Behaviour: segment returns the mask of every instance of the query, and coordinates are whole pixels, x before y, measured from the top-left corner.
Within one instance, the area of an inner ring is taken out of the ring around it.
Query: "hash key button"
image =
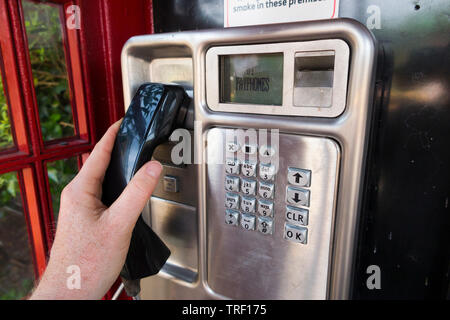
[[[260,233],[264,234],[269,235],[273,233],[273,220],[268,218],[260,217],[258,217],[258,224],[257,228]]]
[[[302,189],[292,187],[288,187],[287,189],[286,196],[286,201],[290,204],[297,206],[304,206],[309,207],[310,203],[310,191]]]
[[[284,237],[286,240],[297,243],[303,244],[307,244],[307,241],[308,229],[304,227],[295,226],[287,224],[285,224]]]

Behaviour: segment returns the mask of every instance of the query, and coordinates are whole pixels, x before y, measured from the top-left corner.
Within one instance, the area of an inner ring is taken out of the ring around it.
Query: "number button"
[[[259,184],[259,188],[258,192],[261,197],[265,199],[273,199],[274,195],[274,184],[264,183],[265,182],[260,182]]]
[[[271,219],[262,217],[258,217],[258,226],[257,228],[260,233],[264,234],[269,235],[273,233],[273,220]]]
[[[238,211],[230,210],[226,210],[225,220],[226,224],[231,225],[238,225],[239,221],[239,213]]]
[[[226,162],[225,166],[225,170],[227,174],[234,174],[238,175],[240,171],[240,165],[238,160],[234,159],[227,159]]]
[[[231,209],[239,209],[239,195],[230,193],[227,193],[226,195],[225,204],[226,208]]]
[[[274,205],[273,202],[264,200],[258,200],[258,205],[257,210],[259,214],[260,215],[264,217],[273,217],[273,209]]]
[[[245,212],[246,213],[254,213],[255,211],[256,200],[257,199],[253,198],[242,197],[241,204],[241,210]]]
[[[252,215],[242,214],[240,222],[241,227],[246,230],[255,230],[255,226],[256,220],[255,216]]]
[[[243,193],[246,195],[255,195],[256,191],[256,181],[254,180],[242,179],[241,188],[242,193]]]
[[[246,162],[242,164],[242,175],[246,176],[247,177],[254,177],[256,176],[256,172],[257,164],[252,162]]]
[[[271,181],[273,180],[276,173],[276,170],[274,165],[270,165],[260,164],[259,171],[259,175],[261,179],[267,181]]]
[[[239,192],[239,181],[240,181],[238,177],[228,176],[226,176],[225,183],[225,188],[228,192],[229,191]]]

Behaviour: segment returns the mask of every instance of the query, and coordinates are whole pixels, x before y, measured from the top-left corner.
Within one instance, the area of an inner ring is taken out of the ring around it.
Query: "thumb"
[[[156,161],[151,161],[143,166],[135,175],[117,200],[110,206],[109,210],[110,218],[114,220],[121,225],[132,229],[136,223],[142,211],[157,185],[162,169],[162,165]]]

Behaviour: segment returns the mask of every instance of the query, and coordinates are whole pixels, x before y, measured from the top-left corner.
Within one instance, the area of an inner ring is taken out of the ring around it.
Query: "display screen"
[[[283,93],[283,53],[272,53],[268,54],[253,54],[231,55],[220,56],[220,103],[226,103],[252,104],[265,105],[274,105],[281,106]]]

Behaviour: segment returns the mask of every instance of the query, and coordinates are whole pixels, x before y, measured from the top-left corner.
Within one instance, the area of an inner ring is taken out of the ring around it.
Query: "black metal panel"
[[[368,10],[369,6],[377,6],[380,10],[381,28],[372,30],[380,44],[380,68],[378,74],[376,102],[377,114],[371,149],[364,207],[361,223],[353,295],[355,299],[424,298],[449,298],[450,248],[450,211],[449,207],[450,185],[450,0],[340,0],[340,17],[350,17],[366,24],[373,11]],[[155,30],[161,32],[223,27],[223,0],[154,0]],[[369,265],[378,265],[381,270],[381,290],[369,290],[366,285],[367,277],[366,270]]]

